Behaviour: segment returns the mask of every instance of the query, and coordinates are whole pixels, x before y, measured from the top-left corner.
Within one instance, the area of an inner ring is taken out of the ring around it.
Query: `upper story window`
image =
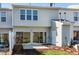
[[[74,12],[74,21],[78,21],[78,12]]]
[[[20,10],[20,18],[21,20],[25,20],[25,10]]]
[[[1,22],[6,22],[6,12],[1,12]]]
[[[38,14],[37,10],[20,10],[20,20],[38,20]]]
[[[37,10],[33,10],[33,20],[38,20],[38,17]]]
[[[27,10],[27,20],[31,20],[32,18],[32,17],[31,14],[32,16],[32,11],[31,10]]]

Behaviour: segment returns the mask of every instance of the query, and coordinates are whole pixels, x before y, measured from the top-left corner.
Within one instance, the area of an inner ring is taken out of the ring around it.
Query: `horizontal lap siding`
[[[19,32],[23,31],[24,32],[32,32],[30,31],[37,32],[48,32],[50,30],[47,28],[14,28],[14,31]]]

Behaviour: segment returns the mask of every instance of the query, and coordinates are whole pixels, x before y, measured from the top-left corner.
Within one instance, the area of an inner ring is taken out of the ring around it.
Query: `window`
[[[78,12],[74,12],[74,21],[78,21]]]
[[[33,10],[33,20],[38,20],[37,11],[38,10]]]
[[[20,18],[21,20],[25,20],[25,10],[20,10]]]
[[[20,10],[20,19],[23,20],[38,20],[38,15],[37,10]]]
[[[78,21],[78,17],[74,17],[74,21]]]
[[[27,10],[27,20],[31,20],[31,14],[32,14],[31,10]]]
[[[6,22],[6,12],[1,12],[1,22]]]

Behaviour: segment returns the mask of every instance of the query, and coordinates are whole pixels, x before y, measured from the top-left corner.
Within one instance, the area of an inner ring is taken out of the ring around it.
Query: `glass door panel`
[[[30,41],[30,32],[23,32],[23,43],[29,43]]]
[[[45,32],[44,31],[45,41],[44,43],[47,43],[47,33]]]
[[[5,34],[2,34],[2,38],[3,44],[7,47],[9,47],[9,35],[7,33],[3,33]]]
[[[1,42],[1,33],[0,35],[0,44]]]
[[[2,34],[2,36],[3,42],[8,43],[8,39],[9,41],[8,36],[10,35],[6,34]]]
[[[36,43],[43,43],[43,32],[33,32],[33,42]]]
[[[29,43],[30,41],[30,32],[16,32],[16,42],[18,42],[18,40],[22,40],[23,43]]]
[[[22,41],[23,37],[23,32],[16,32],[16,43],[18,43],[18,41]]]

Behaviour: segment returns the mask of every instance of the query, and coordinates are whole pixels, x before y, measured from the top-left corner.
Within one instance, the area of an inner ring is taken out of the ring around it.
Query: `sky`
[[[58,7],[67,7],[71,5],[79,5],[79,3],[55,3],[55,6]],[[30,5],[37,6],[49,6],[51,4],[47,3],[33,3]],[[8,8],[11,7],[11,3],[2,3],[2,7]],[[27,4],[21,3],[22,4],[27,5],[31,3],[25,3]]]

